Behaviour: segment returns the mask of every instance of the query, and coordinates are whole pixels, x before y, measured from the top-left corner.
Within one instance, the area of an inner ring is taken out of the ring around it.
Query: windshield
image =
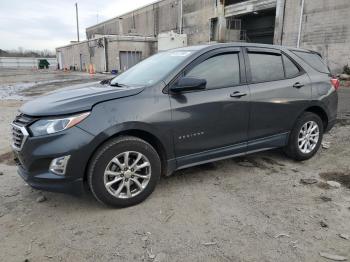
[[[158,82],[163,79],[174,69],[193,53],[189,51],[172,51],[168,52],[159,53],[148,58],[137,64],[128,70],[116,77],[111,81],[111,85],[140,86],[138,85],[148,86],[152,85]]]

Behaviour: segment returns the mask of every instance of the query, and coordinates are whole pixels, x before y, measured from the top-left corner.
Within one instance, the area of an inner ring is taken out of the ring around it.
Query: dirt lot
[[[155,191],[148,200],[137,206],[124,209],[112,209],[99,205],[89,193],[80,197],[36,191],[27,186],[16,173],[16,168],[12,165],[9,144],[9,125],[23,101],[41,93],[69,85],[95,81],[107,76],[96,76],[91,79],[87,74],[48,72],[41,72],[0,72],[0,93],[8,85],[17,86],[10,95],[4,91],[0,103],[0,171],[4,173],[0,177],[0,261],[229,261],[327,261],[320,252],[346,257],[350,260],[350,229],[350,89],[344,89],[340,92],[339,121],[335,128],[323,139],[330,144],[328,149],[324,148],[310,161],[297,163],[288,159],[278,150],[218,162],[184,170],[168,178],[163,178]],[[341,182],[341,188],[333,188],[325,184],[329,180]],[[316,179],[313,184],[302,184],[300,179]],[[26,81],[30,83],[24,91],[21,86]],[[47,199],[42,202],[36,201],[43,196]]]

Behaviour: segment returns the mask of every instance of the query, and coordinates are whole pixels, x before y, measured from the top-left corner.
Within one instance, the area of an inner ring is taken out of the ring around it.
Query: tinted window
[[[284,55],[283,54],[283,59],[285,71],[285,74],[287,78],[290,78],[298,75],[300,71],[298,67],[287,57]]]
[[[227,87],[237,85],[240,83],[240,79],[239,62],[238,54],[224,54],[215,56],[208,59],[196,66],[187,73],[186,76],[195,78],[206,79],[207,83],[207,89],[217,88],[222,87]]]
[[[111,82],[112,85],[117,83],[122,84],[129,86],[136,86],[141,85],[148,86],[156,83],[163,79],[168,75],[179,65],[193,53],[189,51],[170,51],[168,52],[159,53],[148,58],[137,64],[115,78]]]
[[[269,54],[253,53],[248,53],[250,63],[252,79],[253,82],[263,82],[270,81],[279,80],[284,78],[284,71],[282,61],[282,56],[280,55]]]
[[[318,54],[314,53],[298,51],[293,51],[293,53],[294,53],[302,59],[308,64],[316,70],[320,72],[327,73],[327,74],[330,73],[327,65],[326,64]]]

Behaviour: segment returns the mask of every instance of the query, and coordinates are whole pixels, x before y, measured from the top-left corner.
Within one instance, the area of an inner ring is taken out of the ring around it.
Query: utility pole
[[[182,34],[183,32],[183,0],[180,0],[180,18],[179,33]]]
[[[79,28],[78,13],[78,5],[79,4],[75,3],[76,13],[76,19],[77,33],[77,41],[79,42],[80,41],[79,36]]]
[[[302,29],[302,24],[303,20],[304,10],[305,0],[302,0],[301,5],[300,15],[299,24],[298,33],[297,44],[297,48],[300,48]]]

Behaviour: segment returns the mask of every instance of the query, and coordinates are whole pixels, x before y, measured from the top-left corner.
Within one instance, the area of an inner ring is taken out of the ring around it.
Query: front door
[[[178,168],[189,166],[196,163],[205,162],[212,159],[218,159],[244,152],[246,148],[247,135],[249,112],[249,89],[244,83],[243,57],[239,49],[227,48],[222,48],[208,53],[198,58],[188,67],[184,71],[178,79],[184,76],[203,79],[207,81],[206,89],[198,91],[194,91],[175,94],[169,93],[172,110],[172,117],[175,152],[177,159]]]

